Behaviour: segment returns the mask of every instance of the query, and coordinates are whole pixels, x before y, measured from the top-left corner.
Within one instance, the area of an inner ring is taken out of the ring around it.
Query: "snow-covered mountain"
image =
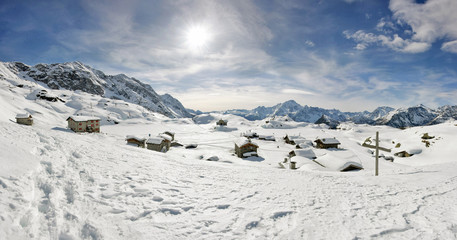
[[[22,79],[34,81],[41,83],[52,89],[65,89],[75,91],[80,91],[108,98],[123,100],[127,102],[134,103],[142,106],[149,110],[163,114],[169,117],[190,117],[192,116],[183,106],[178,100],[167,94],[161,96],[156,93],[151,86],[140,81],[122,74],[116,75],[105,75],[102,71],[95,69],[80,62],[73,62],[50,64],[38,64],[34,66],[29,66],[19,62],[0,62],[3,67],[0,75],[9,75],[13,74]],[[9,71],[7,74],[4,70]]]
[[[274,117],[275,116],[288,116],[295,121],[300,122],[307,122],[314,123],[319,120],[324,115],[328,121],[336,122],[353,121],[357,123],[374,123],[374,121],[385,116],[394,109],[389,107],[380,107],[371,113],[367,111],[363,112],[342,112],[336,109],[325,109],[317,107],[313,107],[306,105],[302,106],[293,100],[291,100],[278,104],[272,107],[268,107],[260,106],[251,110],[245,110],[239,109],[224,111],[227,113],[244,117],[249,120],[257,120]]]
[[[225,111],[224,113],[238,115],[250,120],[257,120],[279,116],[288,116],[295,121],[299,122],[322,123],[333,125],[339,122],[353,122],[359,124],[386,125],[398,128],[402,128],[416,126],[431,125],[441,123],[451,119],[457,119],[457,106],[444,106],[434,110],[422,105],[406,108],[395,109],[387,106],[378,107],[374,111],[370,112],[366,111],[362,112],[344,112],[334,109],[326,109],[304,105],[304,107],[293,100],[290,100],[271,107],[260,106],[251,110],[238,109]]]
[[[332,119],[339,121],[345,121],[358,114],[350,113],[345,113],[335,109],[330,110],[316,107],[312,107],[305,105],[304,107],[293,100],[290,100],[283,103],[278,104],[272,107],[268,107],[260,106],[254,109],[250,110],[244,110],[238,109],[225,111],[224,113],[228,114],[232,114],[244,117],[249,120],[259,120],[271,117],[278,116],[283,116],[287,115],[295,121],[302,122],[315,122],[323,115],[325,115]]]
[[[383,124],[398,128],[402,128],[416,126],[430,125],[435,118],[439,115],[438,111],[429,108],[423,105],[413,106],[415,107],[406,108],[402,108],[392,111],[386,116],[382,118],[378,119],[377,124]]]

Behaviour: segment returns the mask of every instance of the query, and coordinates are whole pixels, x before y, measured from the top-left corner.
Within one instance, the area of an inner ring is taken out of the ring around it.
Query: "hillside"
[[[122,74],[112,76],[104,74],[103,72],[90,67],[80,62],[73,62],[50,64],[38,64],[34,66],[29,66],[19,62],[0,62],[0,78],[5,77],[12,79],[18,78],[42,84],[52,89],[62,89],[74,91],[80,91],[108,98],[121,100],[140,105],[149,110],[163,114],[169,117],[190,117],[192,116],[182,105],[179,101],[168,94],[161,96],[154,91],[151,86],[140,81]]]

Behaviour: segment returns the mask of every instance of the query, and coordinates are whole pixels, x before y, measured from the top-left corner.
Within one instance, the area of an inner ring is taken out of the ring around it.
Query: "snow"
[[[337,139],[331,138],[322,138],[321,141],[326,144],[340,144],[340,143]]]
[[[25,113],[27,114],[17,114],[15,118],[18,119],[28,118],[32,115]]]
[[[249,139],[243,138],[244,139],[239,139],[235,141],[235,144],[240,147],[247,144],[251,144],[258,147],[260,146],[254,142],[253,141]]]
[[[127,135],[126,137],[126,141],[128,139],[134,139],[138,141],[142,142],[146,140],[146,138],[132,135]]]
[[[306,157],[307,158],[312,159],[316,158],[316,156],[314,152],[311,148],[306,148],[304,149],[298,149],[294,150],[296,156]]]
[[[94,120],[94,121],[96,120],[100,120],[100,118],[91,116],[71,116],[67,119],[71,119],[70,118],[77,122],[82,122]]]
[[[153,144],[161,144],[164,139],[160,137],[151,137],[153,138],[148,138],[146,141],[146,143]]]
[[[58,96],[64,94],[75,103],[70,106],[64,103],[25,99],[30,91],[42,87],[28,81],[10,78],[0,82],[0,239],[412,239],[457,239],[457,233],[457,170],[455,143],[457,139],[457,121],[450,121],[433,126],[415,127],[402,130],[385,126],[371,126],[346,123],[344,129],[332,130],[313,124],[304,124],[287,121],[287,127],[264,128],[265,121],[249,121],[233,115],[209,114],[197,124],[191,119],[171,119],[159,114],[146,111],[141,106],[79,92],[60,90],[47,90]],[[175,131],[175,140],[184,145],[198,144],[197,148],[172,147],[166,154],[128,146],[125,141],[125,135],[144,136],[156,136],[165,131]],[[277,141],[258,141],[258,156],[242,159],[235,156],[233,142],[249,129],[263,135],[275,136]],[[394,162],[379,160],[379,176],[375,178],[373,150],[360,145],[369,137],[374,138],[377,130],[380,134],[380,146],[391,149],[392,153],[382,152],[388,157],[401,150],[415,150],[416,154],[408,158],[394,157]],[[106,123],[101,133],[76,134],[66,128],[66,117],[78,114],[97,116]],[[281,140],[286,135],[305,135],[307,139],[336,138],[341,142],[341,149],[317,149],[310,146],[302,151]],[[289,160],[296,162],[297,170],[279,168],[278,162],[283,162],[291,150],[306,152],[311,149],[317,159],[312,159],[299,155]],[[11,119],[25,111],[33,114],[35,125],[29,126],[18,125]],[[215,131],[215,120],[225,118],[237,129],[232,131]],[[363,171],[338,172],[348,164],[362,164]],[[434,137],[427,148],[421,138],[425,132]],[[14,88],[15,84],[26,84],[32,88]],[[106,120],[115,118],[119,120],[119,125]]]
[[[172,141],[172,137],[170,135],[164,134],[159,134],[159,137],[168,141]]]

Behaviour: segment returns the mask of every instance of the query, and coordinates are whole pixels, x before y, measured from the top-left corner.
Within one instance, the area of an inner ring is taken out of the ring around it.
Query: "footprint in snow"
[[[218,205],[216,206],[218,210],[219,209],[226,209],[230,207],[230,205],[228,204],[224,204],[222,205]]]
[[[118,214],[126,212],[126,211],[121,209],[117,209],[114,208],[108,212],[115,214]]]
[[[164,200],[163,198],[158,196],[155,196],[151,199],[156,202],[160,202]]]
[[[271,218],[275,220],[280,218],[284,217],[293,213],[293,211],[282,211],[274,213],[272,217]]]
[[[159,211],[165,214],[178,215],[182,213],[179,210],[170,208],[162,208],[160,209],[159,210]]]
[[[138,193],[141,192],[147,192],[150,190],[143,188],[135,188],[134,191]]]
[[[259,223],[259,221],[253,221],[249,223],[245,226],[246,231],[247,230],[249,230],[257,227]]]

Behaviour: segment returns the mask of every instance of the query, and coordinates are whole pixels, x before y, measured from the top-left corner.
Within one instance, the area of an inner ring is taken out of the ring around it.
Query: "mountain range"
[[[29,66],[23,63],[17,62],[0,62],[7,69],[21,79],[32,80],[45,85],[52,89],[63,89],[75,91],[80,91],[108,98],[123,100],[127,102],[138,104],[151,111],[160,113],[172,118],[189,117],[194,116],[187,111],[179,101],[168,94],[161,95],[157,94],[151,86],[136,79],[123,74],[113,75],[107,75],[101,71],[93,68],[80,62],[76,61],[72,62],[49,64],[38,64],[34,66]],[[2,73],[0,70],[0,78]]]
[[[74,91],[80,91],[108,98],[121,100],[139,105],[151,111],[160,113],[172,118],[188,118],[202,113],[202,112],[184,108],[181,102],[168,94],[158,95],[151,86],[136,79],[123,74],[109,75],[80,62],[74,62],[47,64],[38,64],[32,67],[20,62],[0,62],[0,79],[6,77],[5,75],[13,75],[18,78],[35,82],[52,89],[64,89]],[[293,100],[289,100],[271,107],[260,106],[251,110],[241,109],[228,110],[221,113],[240,116],[250,120],[260,120],[280,116],[287,116],[296,122],[324,123],[334,128],[341,122],[351,121],[358,124],[385,125],[400,128],[437,124],[452,119],[457,119],[457,106],[443,106],[436,109],[432,109],[422,105],[406,108],[395,109],[387,106],[378,107],[374,111],[352,112],[345,112],[335,109],[327,109],[305,105],[303,106]]]
[[[332,127],[336,127],[341,122],[345,122],[350,121],[359,124],[382,125],[386,125],[398,128],[403,128],[415,126],[431,125],[441,123],[450,119],[457,119],[457,106],[443,106],[436,109],[432,109],[422,105],[406,108],[395,109],[387,106],[378,107],[372,112],[367,111],[359,112],[344,112],[334,109],[326,109],[304,105],[304,107],[293,100],[290,100],[271,107],[260,106],[251,110],[237,109],[225,111],[224,114],[232,114],[240,116],[250,120],[258,120],[280,116],[288,116],[295,121],[299,122],[320,123],[324,123]]]

